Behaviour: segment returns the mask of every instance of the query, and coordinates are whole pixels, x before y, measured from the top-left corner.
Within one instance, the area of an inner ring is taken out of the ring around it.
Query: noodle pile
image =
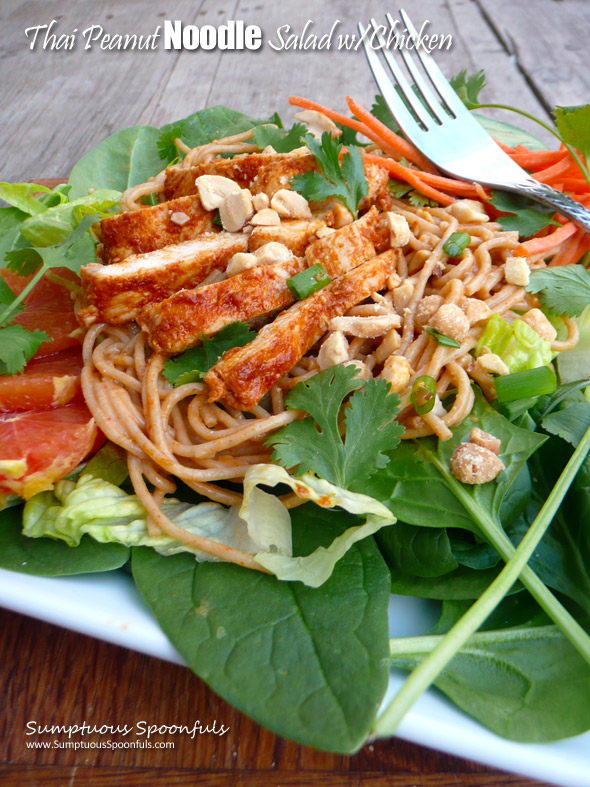
[[[302,416],[299,411],[285,410],[284,397],[293,386],[319,372],[318,353],[323,338],[251,411],[243,412],[221,403],[209,403],[207,385],[198,381],[173,388],[161,373],[167,356],[152,351],[135,322],[126,326],[93,325],[85,335],[82,382],[85,399],[101,431],[127,452],[130,476],[136,493],[148,512],[150,533],[161,532],[222,559],[261,569],[248,554],[186,532],[168,519],[160,509],[163,497],[175,491],[177,478],[206,498],[229,506],[241,503],[240,482],[251,465],[270,462],[272,451],[263,444],[273,431]],[[423,331],[429,300],[438,305],[480,302],[486,314],[496,313],[510,318],[539,304],[522,288],[505,282],[503,265],[518,245],[518,232],[506,232],[495,222],[460,223],[449,207],[417,207],[396,198],[391,210],[406,217],[412,235],[389,287],[347,313],[366,321],[384,315],[400,315],[401,326],[375,338],[364,338],[361,331],[348,336],[348,359],[365,379],[379,376],[386,360],[393,355],[405,357],[413,373],[402,395],[399,421],[405,426],[404,440],[434,434],[444,440],[451,436],[450,428],[460,423],[471,411],[474,399],[470,378],[475,379],[488,397],[493,396],[493,377],[477,368],[471,354],[486,323],[475,321],[458,348],[439,345],[437,339]],[[435,379],[438,398],[453,391],[452,405],[447,413],[439,401],[431,412],[418,417],[408,399],[414,381],[423,374]],[[181,167],[194,165],[225,153],[247,153],[258,149],[248,142],[250,131],[187,152]],[[140,209],[142,196],[163,191],[163,173],[147,183],[129,189],[120,201],[124,210]],[[445,242],[456,231],[471,235],[471,243],[458,260],[450,261],[442,249]],[[578,341],[575,321],[567,319],[568,339],[551,344],[554,351],[568,349]],[[302,502],[291,494],[282,500],[288,508]],[[545,266],[543,259],[529,258],[531,267]]]

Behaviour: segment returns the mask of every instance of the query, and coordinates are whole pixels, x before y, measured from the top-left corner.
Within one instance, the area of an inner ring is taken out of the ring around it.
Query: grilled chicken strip
[[[244,321],[285,308],[295,302],[285,282],[306,267],[305,259],[293,257],[285,262],[254,267],[220,282],[192,289],[184,289],[162,301],[144,308],[137,319],[138,323],[147,334],[150,345],[157,351],[173,354],[181,352],[198,343],[202,334],[210,336],[234,321]]]
[[[141,308],[148,304],[162,300],[183,287],[193,287],[204,281],[211,272],[225,269],[229,260],[235,253],[246,251],[247,236],[227,233],[207,233],[191,241],[172,245],[146,254],[134,255],[115,265],[101,265],[93,262],[81,269],[82,284],[89,304],[79,312],[78,319],[86,326],[98,321],[114,324],[120,324],[136,318]]]
[[[333,276],[347,271],[365,261],[373,258],[376,254],[374,243],[377,239],[380,220],[379,213],[373,206],[363,217],[337,230],[331,234],[316,240],[307,247],[305,254],[309,266],[319,263]]]
[[[263,327],[253,341],[244,347],[231,349],[206,373],[205,380],[209,386],[209,401],[213,402],[221,399],[239,409],[251,409],[284,374],[288,372],[325,332],[334,317],[346,314],[350,309],[373,293],[383,289],[389,276],[396,271],[400,250],[390,250],[344,274],[319,291],[306,298],[280,314],[273,322]]]
[[[176,166],[167,168],[164,189],[164,196],[168,200],[196,193],[195,179],[206,174],[224,176],[234,181],[242,188],[248,188],[254,193],[264,191],[270,197],[279,189],[289,187],[289,181],[292,176],[304,173],[317,167],[315,160],[305,147],[297,151],[282,154],[272,153],[256,153],[235,156],[229,159],[218,158],[208,162],[185,168]]]
[[[147,253],[175,243],[191,240],[200,235],[213,229],[214,212],[205,210],[201,205],[198,195],[194,194],[157,205],[106,217],[101,222],[101,230],[104,248],[103,257],[105,263],[117,263],[133,254]]]
[[[297,256],[303,256],[310,241],[315,240],[315,236],[318,230],[326,227],[326,223],[320,219],[304,219],[302,220],[282,220],[279,225],[267,226],[255,226],[250,235],[249,244],[249,250],[253,251],[269,242],[279,242],[285,245]]]

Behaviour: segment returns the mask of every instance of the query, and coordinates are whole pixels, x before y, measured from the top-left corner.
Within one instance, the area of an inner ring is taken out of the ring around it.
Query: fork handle
[[[518,193],[523,193],[535,200],[554,208],[564,216],[572,221],[590,234],[590,212],[580,204],[561,192],[537,181],[531,179],[520,183],[515,189]]]

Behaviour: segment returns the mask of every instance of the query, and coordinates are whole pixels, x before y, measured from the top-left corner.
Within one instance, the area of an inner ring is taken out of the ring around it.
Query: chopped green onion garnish
[[[459,342],[438,332],[431,327],[427,327],[425,332],[437,339],[438,344],[442,346],[454,348],[458,348],[461,346]]]
[[[495,380],[495,387],[499,403],[510,402],[531,397],[536,397],[554,393],[557,387],[556,375],[549,366],[541,366],[536,368],[498,377]]]
[[[463,232],[458,233],[452,233],[447,239],[442,247],[444,252],[451,258],[458,257],[469,245],[471,241],[471,236]]]
[[[434,407],[436,396],[436,381],[431,377],[426,375],[417,378],[413,385],[412,391],[410,397],[412,403],[417,414],[422,415],[429,413]]]
[[[219,210],[216,210],[214,216],[212,220],[212,224],[217,226],[222,227],[222,224],[220,216]]]
[[[318,263],[304,270],[287,280],[287,286],[293,295],[299,300],[305,298],[324,287],[331,282],[331,278],[323,266]]]

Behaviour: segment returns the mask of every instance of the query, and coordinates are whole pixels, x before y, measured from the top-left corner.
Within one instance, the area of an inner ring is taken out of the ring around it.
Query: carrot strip
[[[395,177],[409,184],[426,196],[444,205],[449,205],[453,203],[454,199],[448,195],[430,186],[424,182],[422,178],[426,173],[406,167],[394,159],[390,158],[385,158],[368,154],[364,154],[364,160],[370,163],[375,163],[385,168]]]
[[[431,186],[439,188],[448,194],[473,198],[482,199],[482,189],[479,185],[452,179],[443,176],[410,169],[410,172],[424,183]],[[391,172],[391,165],[399,171],[398,167],[403,165],[393,159],[380,156],[374,154],[364,153],[363,157],[366,162],[378,165],[387,169]],[[401,180],[407,180],[404,178],[400,177]]]
[[[380,143],[395,155],[404,157],[421,168],[422,170],[433,173],[436,172],[431,163],[409,142],[392,131],[355,100],[347,95],[346,100],[351,112],[373,132],[377,137]]]
[[[570,264],[576,258],[577,250],[583,234],[579,228],[573,235],[562,243],[560,248],[548,265],[554,267]]]
[[[533,173],[533,177],[540,182],[548,184],[560,177],[570,168],[571,163],[566,157],[555,164],[539,171]]]
[[[523,147],[523,151],[517,150],[516,152],[509,154],[513,161],[523,167],[531,169],[546,167],[556,163],[564,159],[568,158],[568,153],[566,150],[548,151],[530,151]]]
[[[362,134],[368,138],[372,138],[367,127],[362,123],[357,120],[351,119],[320,104],[299,96],[291,95],[288,100],[290,104],[303,109],[312,110],[320,112],[335,122],[348,127]]]
[[[535,237],[520,244],[514,251],[514,256],[526,256],[543,253],[550,251],[573,235],[577,230],[576,225],[572,222],[567,222],[551,234],[541,237]]]

